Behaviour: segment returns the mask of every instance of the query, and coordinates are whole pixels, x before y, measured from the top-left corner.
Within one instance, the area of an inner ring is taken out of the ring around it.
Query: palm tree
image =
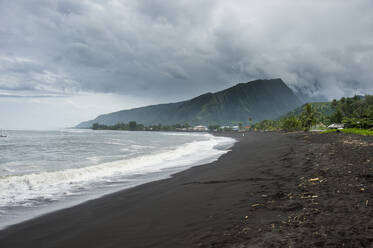
[[[243,128],[243,123],[241,122],[238,123],[239,126],[239,130],[242,130]]]
[[[249,115],[248,120],[250,126],[250,130],[252,127],[252,121],[253,121],[251,117]]]
[[[302,113],[302,117],[303,127],[307,130],[309,130],[312,126],[312,125],[316,124],[317,118],[319,114],[317,111],[315,111],[311,104],[309,104],[309,103],[305,105],[304,110]]]

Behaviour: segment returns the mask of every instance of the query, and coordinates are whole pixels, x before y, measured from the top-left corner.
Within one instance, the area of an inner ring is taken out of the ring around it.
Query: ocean
[[[149,182],[166,178],[175,173],[197,165],[208,163],[216,160],[229,150],[236,140],[224,137],[216,137],[210,134],[204,133],[102,131],[65,129],[56,131],[6,131],[7,138],[0,138],[0,229],[59,209],[70,207],[94,198]]]

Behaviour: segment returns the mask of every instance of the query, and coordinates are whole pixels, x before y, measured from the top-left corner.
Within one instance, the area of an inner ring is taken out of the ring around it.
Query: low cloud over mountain
[[[359,92],[368,93],[373,91],[373,28],[373,2],[369,0],[340,1],[334,0],[301,1],[297,0],[239,1],[210,0],[202,1],[178,0],[110,0],[106,1],[88,0],[21,0],[17,1],[0,1],[0,96],[72,96],[84,93],[113,93],[133,98],[146,99],[151,102],[165,102],[185,99],[204,92],[220,90],[236,83],[262,78],[281,78],[292,88],[310,96],[332,98]]]

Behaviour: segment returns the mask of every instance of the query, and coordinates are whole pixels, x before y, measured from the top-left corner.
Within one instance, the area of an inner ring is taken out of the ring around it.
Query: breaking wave
[[[208,134],[209,139],[204,141],[194,141],[180,146],[172,150],[119,160],[81,168],[73,168],[49,172],[44,172],[22,175],[17,175],[0,177],[0,208],[18,206],[27,207],[36,205],[41,201],[55,201],[83,191],[87,191],[99,185],[129,181],[134,176],[161,172],[173,169],[189,167],[203,163],[212,162],[228,151],[229,147],[235,142],[232,138],[216,137]]]

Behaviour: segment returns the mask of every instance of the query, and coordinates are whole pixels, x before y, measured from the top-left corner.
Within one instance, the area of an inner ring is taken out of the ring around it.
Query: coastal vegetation
[[[253,127],[254,130],[281,131],[279,130],[290,131],[310,130],[312,126],[317,124],[320,120],[320,113],[310,104],[305,104],[302,108],[302,112],[298,112],[298,110],[292,113],[296,114],[289,114],[282,118],[278,120],[266,120],[256,123]]]
[[[365,96],[356,96],[349,98],[344,97],[339,100],[334,99],[332,102],[312,103],[305,104],[305,105],[290,112],[278,120],[265,120],[257,123],[252,127],[255,129],[272,131],[279,130],[292,131],[309,130],[316,126],[319,129],[326,129],[327,126],[334,123],[344,124],[346,128],[345,132],[361,133],[364,131],[356,131],[359,130],[367,130],[373,128],[373,95],[367,95]]]
[[[322,132],[323,134],[336,132],[338,131],[343,133],[352,134],[356,134],[366,136],[373,136],[373,130],[362,129],[356,128],[348,128],[339,130],[333,129],[327,130]]]
[[[118,123],[114,125],[107,125],[96,123],[93,124],[92,127],[93,130],[112,130],[133,131],[169,131],[186,130],[191,127],[190,126],[190,125],[186,123],[186,124],[164,125],[160,124],[156,125],[152,125],[146,126],[142,124],[137,123],[136,121],[131,121],[128,123]]]
[[[344,124],[345,128],[344,133],[354,133],[366,135],[371,135],[373,127],[373,95],[367,95],[365,96],[356,96],[349,98],[344,97],[339,100],[334,100],[331,102],[308,103],[288,113],[279,119],[275,120],[264,120],[252,125],[244,126],[244,122],[239,122],[234,126],[223,126],[216,124],[209,125],[206,130],[217,132],[238,131],[254,131],[258,130],[273,131],[308,131],[313,129],[326,130],[328,126],[334,123]],[[92,124],[92,129],[97,130],[117,130],[140,131],[193,131],[193,127],[187,123],[183,124],[165,125],[161,124],[153,125],[148,125],[140,124],[134,121],[126,123],[119,123],[112,125],[108,125],[96,123]],[[249,124],[253,120],[248,116]]]
[[[118,123],[114,125],[107,125],[96,123],[93,124],[91,128],[94,130],[108,130],[131,131],[202,131],[221,132],[225,132],[238,131],[243,130],[243,126],[241,122],[236,126],[222,126],[218,125],[200,126],[192,126],[187,123],[183,124],[167,125],[157,124],[159,125],[150,125],[146,126],[138,123],[134,121],[127,123]]]

